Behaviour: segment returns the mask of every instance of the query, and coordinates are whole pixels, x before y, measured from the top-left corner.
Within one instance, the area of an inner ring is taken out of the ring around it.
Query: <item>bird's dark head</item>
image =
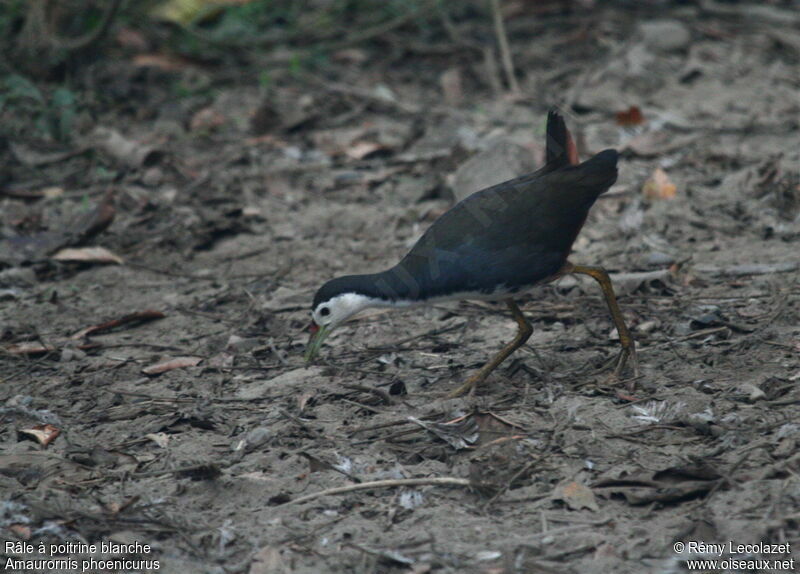
[[[379,300],[367,294],[370,289],[365,289],[363,284],[367,276],[347,276],[334,279],[326,283],[316,292],[311,309],[312,320],[309,328],[310,336],[306,350],[305,357],[307,361],[312,360],[319,350],[324,340],[337,326],[365,308],[379,304]]]

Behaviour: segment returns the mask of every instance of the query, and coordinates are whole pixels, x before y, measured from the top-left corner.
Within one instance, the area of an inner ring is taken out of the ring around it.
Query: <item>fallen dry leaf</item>
[[[676,196],[677,188],[663,169],[659,167],[655,169],[652,175],[645,183],[642,189],[643,196],[652,199],[671,199]]]
[[[306,391],[299,396],[297,400],[298,407],[298,411],[302,413],[310,400],[314,397],[316,393],[312,391]]]
[[[647,131],[628,140],[622,147],[622,151],[629,152],[639,157],[657,157],[670,152],[687,148],[696,140],[698,139],[698,135],[677,135],[671,132],[659,131]]]
[[[231,368],[234,364],[235,354],[228,352],[222,352],[213,356],[208,360],[207,365],[212,368],[221,369]]]
[[[147,67],[160,69],[166,71],[180,71],[190,66],[189,61],[179,57],[165,54],[151,53],[145,54],[137,54],[132,60],[133,65],[137,67]]]
[[[9,142],[9,148],[15,158],[23,164],[29,167],[38,167],[49,164],[57,163],[84,153],[86,152],[86,148],[82,147],[67,150],[57,149],[41,149],[23,144],[19,142]]]
[[[244,5],[255,0],[166,0],[155,4],[149,11],[149,15],[154,18],[171,22],[184,26],[200,23],[213,18],[223,11],[226,6]]]
[[[461,70],[455,67],[449,69],[442,73],[439,79],[440,85],[445,101],[448,105],[457,106],[463,101],[463,86]]]
[[[42,425],[37,425],[28,429],[21,429],[17,432],[21,434],[33,437],[37,442],[46,447],[62,432],[56,427],[51,424],[44,424]]]
[[[169,440],[169,435],[162,432],[157,433],[152,433],[146,434],[144,438],[148,439],[152,441],[162,448],[166,448],[168,444]]]
[[[594,511],[598,511],[599,509],[595,496],[591,489],[579,482],[573,481],[557,489],[554,498],[564,501],[571,510],[580,510],[584,508]]]
[[[4,349],[11,354],[18,355],[35,355],[48,353],[56,350],[54,346],[48,345],[38,342],[28,341],[30,342],[23,342],[10,345]]]
[[[72,335],[70,338],[75,340],[83,338],[91,334],[94,334],[124,325],[132,323],[139,323],[164,318],[165,314],[159,311],[151,310],[145,310],[145,311],[128,314],[118,319],[111,320],[103,323],[84,328]]]
[[[14,264],[18,264],[43,259],[62,248],[66,246],[80,244],[105,230],[112,222],[115,216],[115,211],[112,193],[108,193],[95,208],[84,212],[63,223],[60,228],[43,231],[31,236],[15,236],[0,240],[0,262]]]
[[[382,145],[374,142],[359,141],[347,148],[345,153],[349,157],[358,160],[363,159],[385,148]]]
[[[617,125],[626,127],[631,126],[637,126],[645,123],[645,119],[639,107],[635,106],[630,106],[628,110],[617,112],[615,117]]]
[[[258,551],[253,557],[248,574],[275,574],[281,572],[286,572],[290,571],[286,561],[283,557],[281,548],[274,546],[265,546]]]
[[[64,248],[55,253],[51,258],[58,261],[71,262],[122,264],[123,259],[107,249],[103,247],[84,247],[80,248]]]
[[[16,523],[8,526],[8,528],[18,539],[25,540],[29,540],[31,537],[31,529],[29,526],[22,524]]]
[[[339,50],[332,55],[332,60],[342,63],[357,64],[355,65],[363,64],[369,57],[365,51],[357,48],[349,48],[340,50]]]
[[[226,117],[211,107],[210,106],[202,109],[197,112],[191,117],[190,124],[190,131],[210,131],[219,127],[220,127],[226,123]]]
[[[129,50],[142,51],[147,50],[150,44],[144,34],[139,31],[129,27],[122,27],[116,32],[115,39],[118,45]]]
[[[143,374],[154,375],[161,374],[168,371],[176,369],[195,366],[202,361],[202,357],[194,357],[189,356],[185,357],[178,357],[165,361],[151,365],[142,369]]]
[[[129,167],[134,168],[152,166],[161,160],[164,154],[162,151],[148,144],[137,141],[126,136],[114,129],[97,125],[87,138],[87,143],[94,148],[98,149],[119,162]]]

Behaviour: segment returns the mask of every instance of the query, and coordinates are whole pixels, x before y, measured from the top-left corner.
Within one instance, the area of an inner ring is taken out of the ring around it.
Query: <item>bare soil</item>
[[[25,139],[25,118],[3,111],[9,130],[1,167],[4,270],[0,271],[0,419],[0,516],[6,540],[146,542],[165,573],[448,572],[683,572],[689,553],[675,554],[675,541],[800,543],[800,423],[800,298],[798,245],[800,202],[800,16],[798,3],[667,3],[659,11],[633,13],[621,3],[567,13],[512,13],[506,22],[522,95],[492,92],[503,71],[487,71],[481,53],[447,38],[419,43],[412,25],[338,54],[325,69],[297,79],[279,74],[270,90],[259,87],[257,58],[224,66],[189,61],[174,69],[135,67],[121,51],[89,68],[78,128],[89,134],[98,125],[160,152],[147,158],[115,153],[82,136],[66,149],[77,152],[58,161],[36,161],[29,151],[42,144]],[[599,289],[589,278],[565,278],[520,301],[535,333],[471,398],[443,398],[513,336],[515,326],[503,304],[467,302],[401,311],[373,311],[333,333],[314,366],[302,362],[311,296],[323,282],[339,274],[377,271],[393,264],[456,198],[534,167],[542,160],[545,111],[554,103],[563,109],[584,156],[610,146],[622,150],[619,181],[595,207],[574,249],[573,262],[603,265],[613,274],[626,319],[637,339],[642,373],[633,391],[607,377],[619,346]],[[122,265],[55,261],[47,249],[14,261],[12,238],[66,229],[110,193],[116,215],[110,227],[83,240],[122,257]],[[293,503],[294,499],[328,489],[379,480],[446,477],[465,483],[369,488]],[[165,316],[82,334],[80,330],[150,309]],[[61,431],[46,447],[25,431],[47,423]],[[663,185],[641,192],[658,167],[676,188]],[[463,26],[493,43],[491,21]],[[184,368],[142,370],[179,357],[193,357]],[[615,114],[637,107],[646,121],[635,126]],[[209,87],[186,95],[176,84]]]

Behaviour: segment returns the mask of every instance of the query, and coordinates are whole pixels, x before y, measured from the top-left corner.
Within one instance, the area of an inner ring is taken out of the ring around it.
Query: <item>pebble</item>
[[[657,319],[645,321],[636,326],[636,330],[641,333],[645,333],[646,334],[654,331],[660,327],[660,321],[659,322]]]
[[[687,48],[691,41],[691,35],[689,29],[683,24],[676,20],[655,20],[640,24],[640,31],[645,45],[650,49],[654,51],[667,52],[679,51]]]
[[[24,287],[33,285],[37,283],[37,279],[34,269],[30,267],[14,267],[0,271],[0,286],[7,287]]]
[[[86,357],[86,353],[80,349],[68,347],[64,347],[61,351],[60,360],[62,362],[68,362],[82,359]]]
[[[256,449],[268,442],[273,436],[273,434],[269,428],[261,426],[260,427],[256,427],[247,432],[245,439],[246,443],[245,449],[248,451]]]
[[[233,334],[229,338],[226,345],[226,349],[230,351],[241,352],[248,352],[258,347],[261,343],[260,339],[254,337],[250,338],[246,338]]]
[[[648,254],[645,261],[648,266],[665,266],[673,264],[675,261],[675,257],[666,253],[654,251]]]
[[[156,187],[162,182],[163,178],[163,171],[158,167],[151,167],[146,169],[142,176],[141,180],[143,184],[149,187]]]

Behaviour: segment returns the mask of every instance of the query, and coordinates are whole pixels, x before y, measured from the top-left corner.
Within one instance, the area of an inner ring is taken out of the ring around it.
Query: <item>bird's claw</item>
[[[469,378],[466,382],[456,389],[447,394],[447,398],[455,398],[460,397],[467,394],[472,395],[474,392],[477,385],[483,379],[480,377],[474,376]]]
[[[624,346],[618,355],[615,361],[615,366],[613,371],[609,378],[609,383],[617,383],[624,380],[622,376],[626,366],[630,363],[633,370],[633,377],[629,378],[628,391],[633,392],[636,380],[640,377],[638,360],[635,348],[635,343],[630,346]]]

